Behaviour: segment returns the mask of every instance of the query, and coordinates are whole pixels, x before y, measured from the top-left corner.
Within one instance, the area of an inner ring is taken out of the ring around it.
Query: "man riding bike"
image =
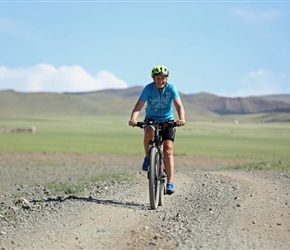
[[[152,69],[151,74],[153,81],[145,86],[131,114],[131,117],[129,121],[129,126],[136,126],[138,116],[146,101],[147,103],[145,118],[146,119],[163,122],[166,121],[170,121],[174,120],[173,105],[174,104],[176,110],[179,118],[176,122],[177,126],[183,126],[185,123],[185,113],[183,105],[178,92],[175,86],[168,82],[169,71],[164,65],[157,65]],[[173,147],[176,130],[174,127],[166,127],[162,133],[163,143],[164,161],[167,178],[166,194],[171,194],[175,192],[173,181],[174,165]],[[145,158],[142,166],[142,170],[147,171],[148,169],[148,149],[149,141],[154,139],[154,128],[151,126],[146,126],[144,130],[144,142]]]

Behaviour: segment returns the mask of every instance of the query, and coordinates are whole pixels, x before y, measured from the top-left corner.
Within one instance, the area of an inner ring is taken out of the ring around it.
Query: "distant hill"
[[[208,94],[202,93],[201,94],[191,95],[186,95],[182,96],[184,101],[193,103],[194,105],[221,115],[232,114],[248,114],[270,112],[286,112],[290,114],[290,94],[287,99],[285,95],[284,95],[279,98],[279,96],[271,97],[264,96],[260,97],[231,98],[225,97],[220,97]]]
[[[106,115],[125,116],[129,118],[130,113],[138,98],[143,87],[137,86],[126,89],[109,89],[91,92],[67,93],[50,93],[46,92],[34,93],[24,93],[11,90],[0,91],[0,119],[3,117],[39,117],[48,116],[52,117],[59,116],[102,116]],[[235,98],[221,97],[207,93],[187,94],[180,93],[183,102],[186,110],[186,116],[188,120],[214,120],[223,119],[234,115],[239,117],[249,115],[259,117],[260,120],[271,121],[290,121],[290,95],[278,95]]]

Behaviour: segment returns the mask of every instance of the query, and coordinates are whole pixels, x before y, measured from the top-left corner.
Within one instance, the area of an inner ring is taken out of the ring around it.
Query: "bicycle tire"
[[[161,179],[160,183],[159,192],[159,197],[158,206],[163,206],[164,202],[165,186],[165,179],[163,182]]]
[[[164,162],[163,151],[163,145],[161,145],[161,159],[160,164],[162,165],[162,169],[159,170],[160,185],[159,190],[159,199],[158,206],[163,206],[164,202],[164,196],[166,191],[165,186],[166,182],[166,178]]]
[[[150,207],[155,210],[158,207],[160,190],[159,169],[159,155],[158,151],[156,147],[152,147],[150,150],[149,155],[149,193]]]

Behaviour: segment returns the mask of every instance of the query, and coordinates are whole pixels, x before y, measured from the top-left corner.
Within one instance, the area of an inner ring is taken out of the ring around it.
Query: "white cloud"
[[[236,92],[233,96],[254,96],[278,94],[289,93],[290,88],[286,89],[282,86],[287,86],[286,82],[287,78],[289,79],[285,73],[276,73],[263,69],[259,69],[254,71],[250,72],[243,76],[240,82],[240,86],[238,88]]]
[[[46,64],[40,64],[29,68],[12,68],[0,67],[0,89],[12,89],[16,91],[33,92],[73,92],[92,91],[111,88],[119,89],[120,88],[127,88],[128,86],[126,82],[118,78],[112,73],[105,71],[100,71],[95,77],[86,72],[82,67],[76,65],[74,66],[62,66],[57,68],[52,65]]]
[[[272,10],[257,11],[242,9],[233,9],[231,12],[232,15],[241,19],[244,21],[251,22],[264,22],[271,21],[281,16],[282,14],[282,12],[277,10],[271,9]]]

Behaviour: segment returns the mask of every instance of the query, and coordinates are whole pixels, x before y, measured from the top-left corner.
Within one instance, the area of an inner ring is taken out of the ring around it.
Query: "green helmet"
[[[151,76],[153,77],[157,75],[169,76],[169,71],[165,66],[161,65],[158,65],[154,67],[151,72]]]

